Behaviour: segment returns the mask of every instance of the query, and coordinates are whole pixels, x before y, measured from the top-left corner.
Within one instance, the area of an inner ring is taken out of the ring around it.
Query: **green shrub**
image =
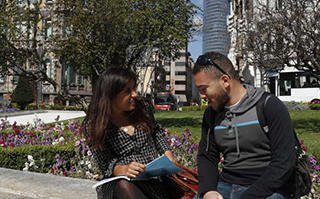
[[[307,107],[308,105],[309,109],[314,110],[320,110],[320,104],[308,104]]]
[[[284,105],[286,106],[288,110],[309,110],[309,109],[308,105],[305,104],[300,102],[290,101],[283,101]]]
[[[65,106],[55,105],[51,105],[41,104],[40,106],[39,104],[39,109],[46,110],[70,110],[81,111],[82,109],[76,106]],[[29,104],[26,109],[29,110],[36,110],[36,105],[34,104]]]
[[[13,102],[18,104],[21,110],[25,110],[25,107],[29,104],[33,102],[35,100],[32,88],[26,76],[20,76],[18,82],[18,83],[12,95],[12,102]]]
[[[12,169],[21,170],[25,167],[25,164],[28,160],[28,155],[32,155],[35,162],[38,166],[43,168],[42,172],[48,172],[50,167],[51,166],[56,163],[56,154],[60,154],[61,159],[68,160],[75,156],[74,143],[59,145],[50,145],[42,146],[40,145],[15,147],[11,148],[12,147],[4,148],[0,148],[0,167],[8,168]]]
[[[200,111],[204,110],[209,106],[207,105],[201,105],[197,106],[184,106],[182,107],[182,111]]]
[[[12,108],[19,108],[17,103],[11,103]]]
[[[8,108],[10,104],[10,101],[6,100],[7,99],[4,99],[0,100],[0,108]]]

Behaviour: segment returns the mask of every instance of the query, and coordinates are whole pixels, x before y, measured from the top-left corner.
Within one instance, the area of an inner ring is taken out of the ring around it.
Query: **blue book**
[[[114,180],[121,179],[125,179],[129,181],[134,180],[147,180],[151,179],[155,177],[169,175],[183,170],[176,166],[173,162],[169,160],[169,158],[164,155],[147,164],[144,172],[142,172],[139,176],[135,178],[131,178],[126,176],[120,176],[103,179],[94,185],[93,186],[94,189],[99,186],[103,184]]]

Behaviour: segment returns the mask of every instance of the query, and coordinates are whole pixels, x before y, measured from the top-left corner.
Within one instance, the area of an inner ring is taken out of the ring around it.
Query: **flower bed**
[[[15,123],[11,124],[5,119],[1,119],[0,128],[0,167],[10,168],[19,170],[36,172],[94,180],[102,179],[102,175],[99,170],[93,159],[92,153],[87,146],[84,139],[81,134],[81,126],[80,121],[69,120],[67,124],[62,123],[58,123],[47,125],[42,122],[40,118],[35,118],[34,123],[19,126]],[[176,135],[164,128],[169,145],[173,148],[174,155],[179,162],[197,171],[196,158],[198,146],[192,138],[192,134],[188,129],[180,135]],[[319,198],[320,194],[320,182],[319,173],[320,167],[317,159],[318,155],[309,155],[313,182],[312,193],[307,197]],[[303,146],[303,148],[306,152],[307,147]],[[224,160],[221,156],[221,162]]]
[[[9,109],[2,109],[1,108],[0,113],[4,113],[17,112],[21,110],[16,108],[11,108]]]

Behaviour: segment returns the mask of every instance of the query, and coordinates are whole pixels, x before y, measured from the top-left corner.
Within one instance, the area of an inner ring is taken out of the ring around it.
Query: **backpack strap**
[[[269,130],[264,113],[264,109],[267,101],[270,96],[268,95],[271,93],[266,92],[265,91],[259,100],[256,105],[256,110],[259,122],[260,125],[263,131],[267,134],[269,131]]]
[[[257,101],[256,109],[259,122],[260,125],[262,129],[266,134],[267,135],[269,131],[268,125],[265,118],[264,111],[264,110],[266,103],[270,96],[270,93],[266,92],[264,92],[262,96],[258,102]],[[303,153],[301,145],[297,136],[295,132],[295,130],[293,130],[294,136],[295,145],[299,151],[299,154]]]

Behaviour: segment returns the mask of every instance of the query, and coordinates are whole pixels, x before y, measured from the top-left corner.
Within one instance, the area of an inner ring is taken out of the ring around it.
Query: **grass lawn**
[[[300,110],[298,111],[289,111],[296,132],[297,132],[299,139],[304,141],[304,146],[308,147],[308,153],[316,153],[320,154],[320,111],[312,110]],[[183,132],[188,128],[191,132],[193,137],[196,142],[199,142],[201,135],[201,126],[203,114],[204,111],[156,111],[155,116],[157,120],[161,125],[165,127],[172,133],[179,135]],[[80,120],[81,123],[84,118],[85,117],[83,117],[74,119],[76,120]]]
[[[300,110],[298,111],[290,111],[291,116],[296,133],[297,132],[299,139],[304,141],[304,145],[308,147],[308,153],[316,152],[316,153],[320,154],[320,111],[312,110]],[[158,121],[161,125],[165,127],[171,132],[180,135],[183,131],[184,133],[186,128],[190,129],[195,140],[199,140],[201,136],[201,127],[203,112],[205,111],[156,111],[155,116]]]

